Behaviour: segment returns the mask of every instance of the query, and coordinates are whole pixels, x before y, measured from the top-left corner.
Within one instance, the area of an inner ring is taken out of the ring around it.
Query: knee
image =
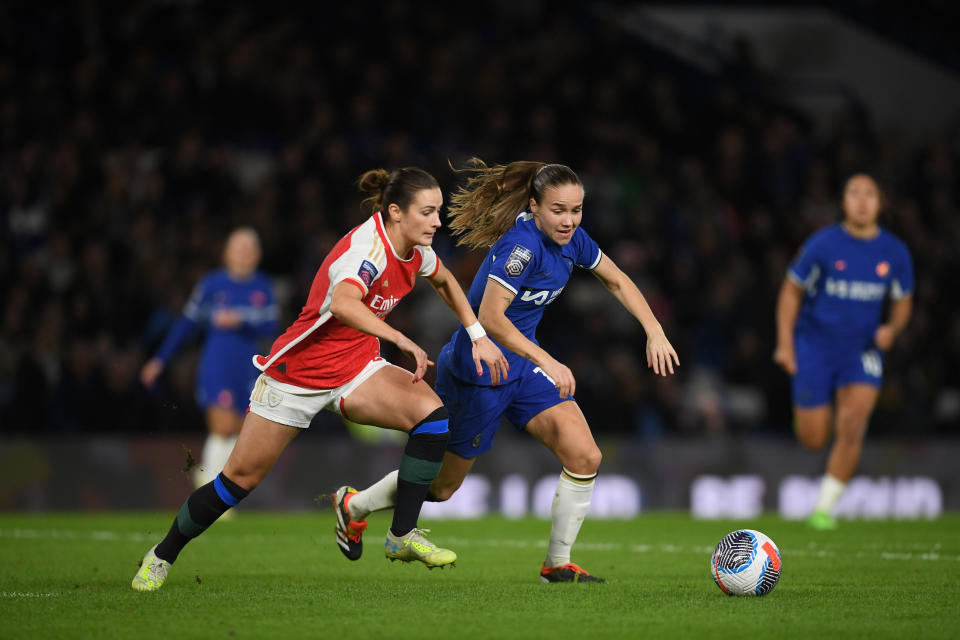
[[[223,469],[222,474],[238,486],[248,491],[255,489],[263,478],[265,474],[251,469],[246,469],[241,466],[236,464],[231,464],[229,460]]]
[[[822,449],[827,443],[829,439],[829,434],[825,431],[810,432],[798,431],[797,436],[799,442],[804,449],[811,451],[816,451]]]
[[[855,417],[842,417],[838,419],[837,428],[837,440],[847,446],[858,446],[862,441],[864,437],[866,429],[866,421]]]
[[[434,482],[431,486],[429,493],[429,501],[438,502],[445,502],[451,498],[459,487],[459,485],[453,485],[445,483],[438,483]]]
[[[804,415],[796,416],[794,424],[796,436],[802,447],[808,450],[813,451],[821,449],[829,442],[831,435],[831,425],[830,421],[831,417],[829,413],[824,412],[816,415]]]
[[[594,474],[598,472],[602,459],[602,453],[596,445],[577,452],[570,460],[564,462],[564,466],[570,471],[577,474],[586,475]]]
[[[425,398],[420,402],[416,403],[411,412],[406,422],[405,429],[408,433],[422,423],[448,419],[448,414],[446,408],[438,398],[433,399]]]

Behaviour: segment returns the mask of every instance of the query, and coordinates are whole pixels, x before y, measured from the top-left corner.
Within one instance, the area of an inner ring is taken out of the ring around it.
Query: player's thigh
[[[257,486],[273,466],[280,455],[289,443],[302,429],[283,425],[251,412],[246,415],[241,432],[223,471],[224,475],[243,488],[250,490]]]
[[[836,425],[838,437],[862,438],[866,431],[870,416],[874,409],[879,396],[879,388],[871,384],[863,383],[854,383],[838,388],[836,396]]]
[[[233,409],[226,409],[216,406],[208,406],[206,410],[206,422],[210,433],[222,436],[227,437],[239,434],[244,418]]]
[[[446,451],[444,457],[440,472],[431,485],[431,493],[440,500],[448,500],[459,488],[475,462],[476,458],[466,458],[454,452]]]
[[[587,474],[596,472],[602,457],[585,417],[575,401],[565,401],[548,408],[531,418],[526,425],[526,430],[539,440],[555,454],[564,466],[573,472]]]
[[[811,407],[794,406],[794,427],[798,441],[807,449],[816,450],[826,445],[832,434],[832,417],[833,413],[832,406],[828,404],[823,406]]]
[[[343,411],[351,421],[386,428],[408,431],[432,412],[442,406],[442,402],[428,384],[422,380],[413,384],[413,375],[408,371],[394,365],[388,365],[379,369],[343,399]]]
[[[805,448],[815,450],[824,447],[832,435],[832,404],[836,381],[836,358],[831,352],[806,335],[798,335],[795,342],[797,371],[792,377],[791,384],[794,409],[794,427],[798,440]]]

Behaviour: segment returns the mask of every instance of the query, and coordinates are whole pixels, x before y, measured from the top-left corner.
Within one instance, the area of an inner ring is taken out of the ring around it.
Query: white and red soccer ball
[[[782,564],[779,550],[770,538],[759,531],[748,529],[742,529],[731,532],[723,537],[716,546],[711,561],[711,572],[716,583],[723,592],[732,596],[763,596],[773,590],[780,578]]]

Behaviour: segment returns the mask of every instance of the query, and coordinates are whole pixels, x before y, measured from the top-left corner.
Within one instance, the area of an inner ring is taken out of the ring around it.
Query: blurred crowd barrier
[[[816,498],[826,453],[810,453],[780,439],[720,440],[705,438],[663,440],[649,446],[639,446],[633,439],[600,438],[604,458],[591,506],[593,518],[630,518],[655,509],[685,510],[700,518],[747,518],[771,511],[789,519],[807,517]],[[151,438],[108,436],[90,439],[0,439],[0,511],[163,509],[174,513],[192,489],[190,467],[201,445],[200,438],[180,437]],[[842,518],[935,518],[945,510],[960,510],[960,477],[955,469],[960,443],[954,441],[867,440],[859,469],[837,509]],[[361,444],[350,438],[304,437],[294,441],[262,484],[244,502],[240,509],[307,510],[330,506],[329,495],[344,484],[365,488],[397,466],[403,445],[392,441]],[[497,435],[497,449],[478,459],[473,471],[450,502],[424,504],[423,519],[470,518],[491,514],[548,517],[560,466],[548,451],[530,438],[505,431]]]

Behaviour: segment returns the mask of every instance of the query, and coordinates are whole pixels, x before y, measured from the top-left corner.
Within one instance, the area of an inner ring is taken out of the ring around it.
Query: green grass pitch
[[[380,514],[370,519],[364,556],[357,562],[346,561],[334,545],[332,509],[292,514],[240,511],[236,520],[216,523],[184,550],[160,593],[137,593],[129,588],[140,558],[165,532],[175,514],[0,514],[0,638],[397,638],[468,640],[476,638],[624,638],[647,637],[731,638],[959,638],[960,630],[960,514],[948,514],[935,521],[854,521],[833,532],[811,532],[801,524],[766,515],[749,521],[697,521],[681,513],[650,513],[629,521],[586,521],[572,558],[609,584],[542,584],[537,580],[550,522],[531,519],[513,521],[492,517],[479,520],[422,522],[436,542],[459,552],[456,568],[429,571],[421,564],[390,563],[383,558],[381,543],[389,518]],[[781,580],[772,593],[764,598],[730,598],[721,593],[708,573],[713,546],[727,531],[745,527],[762,530],[778,544],[784,560]]]

